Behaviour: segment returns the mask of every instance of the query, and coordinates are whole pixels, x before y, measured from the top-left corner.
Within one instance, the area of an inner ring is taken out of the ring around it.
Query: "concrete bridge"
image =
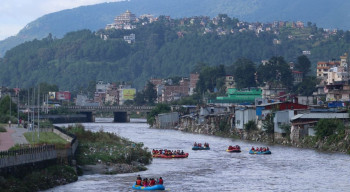
[[[114,116],[114,122],[130,122],[130,116],[129,116],[131,112],[140,112],[147,113],[151,111],[154,107],[155,106],[58,106],[56,107],[49,107],[48,110],[59,109],[65,109],[69,112],[73,112],[77,113],[86,114],[88,123],[89,122],[94,122],[94,115],[98,112],[113,112]],[[28,106],[22,106],[21,109],[28,109]],[[40,107],[40,108],[43,112],[45,109],[44,107]],[[34,108],[29,106],[31,110],[32,109]],[[38,108],[36,105],[35,110]]]

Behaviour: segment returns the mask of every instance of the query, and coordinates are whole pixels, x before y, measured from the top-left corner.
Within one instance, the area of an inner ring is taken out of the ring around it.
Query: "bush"
[[[6,128],[4,126],[0,125],[0,132],[7,132]]]
[[[244,125],[245,130],[249,132],[249,131],[256,130],[257,129],[257,125],[256,125],[255,121],[251,120],[247,122],[248,123]]]

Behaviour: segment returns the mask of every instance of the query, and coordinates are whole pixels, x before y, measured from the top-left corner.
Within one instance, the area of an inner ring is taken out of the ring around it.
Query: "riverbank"
[[[232,117],[229,115],[222,115],[218,116],[207,116],[202,123],[198,123],[194,118],[188,117],[181,118],[179,123],[177,127],[172,127],[169,129],[176,129],[181,131],[200,134],[213,135],[219,136],[221,137],[238,138],[243,140],[260,142],[264,143],[277,144],[301,148],[306,148],[330,152],[337,152],[350,154],[350,130],[346,129],[343,131],[321,139],[317,139],[317,137],[313,136],[308,136],[300,138],[296,141],[291,141],[290,133],[288,134],[268,133],[262,130],[252,130],[248,131],[240,129],[231,128]]]
[[[108,174],[129,173],[147,170],[145,166],[151,163],[152,159],[151,153],[147,151],[147,148],[144,148],[142,143],[135,143],[120,137],[114,134],[105,132],[101,129],[97,132],[86,131],[82,125],[75,125],[67,128],[67,131],[77,136],[79,142],[78,151],[76,155],[77,165],[82,172],[82,174]]]

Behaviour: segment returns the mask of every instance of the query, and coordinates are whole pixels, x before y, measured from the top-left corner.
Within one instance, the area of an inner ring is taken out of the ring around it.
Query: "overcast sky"
[[[76,7],[84,5],[89,5],[101,3],[106,2],[110,2],[121,1],[119,0],[1,0],[0,7],[0,41],[7,37],[16,35],[25,25],[34,20],[46,14]]]

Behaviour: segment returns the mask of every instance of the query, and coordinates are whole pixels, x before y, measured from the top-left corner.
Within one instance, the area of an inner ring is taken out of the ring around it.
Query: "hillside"
[[[262,24],[254,24],[265,27],[263,32],[248,29],[248,26],[255,26],[251,23],[241,22],[234,18],[230,18],[226,15],[221,15],[209,21],[207,17],[198,17],[170,20],[165,17],[161,17],[155,22],[144,25],[136,22],[136,29],[130,30],[100,30],[96,32],[85,30],[67,33],[63,38],[58,39],[50,35],[41,40],[35,40],[24,43],[8,51],[4,58],[0,60],[0,83],[4,86],[11,86],[30,87],[41,82],[45,82],[58,85],[61,90],[68,90],[77,92],[86,88],[91,81],[101,80],[111,82],[131,81],[137,89],[143,87],[148,79],[152,77],[164,78],[178,76],[188,76],[201,63],[205,63],[211,66],[224,65],[231,65],[238,59],[244,57],[249,59],[257,64],[274,56],[283,56],[287,62],[295,62],[296,58],[301,55],[303,50],[309,50],[312,54],[308,56],[315,67],[317,61],[335,59],[350,49],[350,32],[325,32],[313,25],[304,28],[282,27],[273,27]],[[137,42],[129,44],[123,40],[124,35],[135,34]],[[107,36],[106,41],[100,37]]]
[[[284,1],[282,4],[280,0],[222,0],[218,1],[208,0],[130,0],[130,1],[107,3],[70,9],[46,15],[30,23],[15,36],[6,39],[0,42],[0,57],[3,57],[6,51],[15,46],[26,41],[45,38],[50,32],[55,37],[61,38],[68,32],[84,29],[88,29],[94,31],[105,27],[106,24],[113,22],[114,17],[124,12],[128,9],[138,16],[144,14],[153,14],[154,16],[165,15],[169,15],[174,18],[189,17],[197,15],[205,15],[213,17],[221,13],[240,19],[238,20],[253,22],[259,21],[262,22],[272,22],[276,20],[287,21],[299,21],[317,23],[317,25],[323,28],[337,28],[346,30],[350,29],[350,16],[347,10],[350,6],[350,1],[342,0],[310,0],[306,1],[304,0]]]

